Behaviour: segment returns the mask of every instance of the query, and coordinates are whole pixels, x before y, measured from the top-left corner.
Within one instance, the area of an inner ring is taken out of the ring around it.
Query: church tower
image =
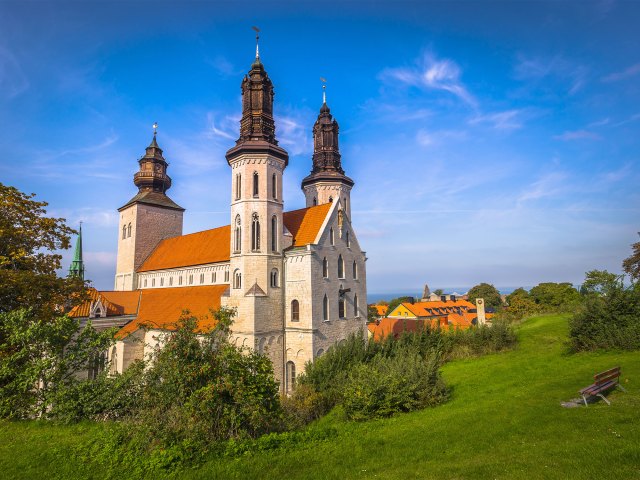
[[[168,164],[156,140],[157,124],[154,124],[154,134],[151,143],[146,149],[146,153],[139,161],[139,170],[134,176],[134,184],[140,190],[132,199],[119,209],[119,234],[115,285],[114,290],[135,290],[137,286],[136,271],[161,240],[172,237],[182,235],[184,209],[171,200],[165,193],[171,186],[171,180],[167,173]]]
[[[70,265],[69,270],[69,277],[77,277],[84,281],[84,277],[85,269],[84,264],[82,256],[82,221],[80,224],[79,231],[77,241],[75,246],[74,257]]]
[[[346,214],[350,219],[350,192],[354,184],[353,180],[346,176],[342,168],[338,142],[339,126],[331,114],[326,102],[326,95],[323,91],[323,103],[318,117],[313,128],[314,147],[312,172],[302,182],[302,189],[305,195],[307,207],[340,200]]]
[[[256,44],[256,56],[250,70],[241,82],[242,102],[242,115],[240,123],[240,135],[235,146],[227,152],[226,157],[232,173],[231,204],[230,292],[225,304],[238,308],[233,330],[246,346],[258,349],[259,341],[269,335],[281,334],[283,326],[283,212],[282,183],[283,173],[288,163],[288,153],[276,142],[273,112],[273,85],[261,61]],[[273,360],[277,378],[282,354],[274,344],[268,354]]]

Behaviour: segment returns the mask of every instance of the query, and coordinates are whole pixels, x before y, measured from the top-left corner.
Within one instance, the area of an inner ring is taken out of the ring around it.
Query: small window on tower
[[[131,232],[132,228],[131,223],[129,223],[127,229],[127,237],[131,237]]]
[[[293,300],[291,304],[291,321],[295,322],[299,321],[300,317],[299,310],[299,304],[298,300]]]
[[[123,225],[122,232],[122,239],[126,239],[126,225]]]
[[[316,206],[317,204],[317,199],[315,196],[313,199],[313,206]]]
[[[272,176],[272,197],[273,199],[277,199],[277,178],[275,172]]]
[[[253,195],[254,197],[258,197],[259,193],[259,176],[257,172],[254,172],[253,177]]]

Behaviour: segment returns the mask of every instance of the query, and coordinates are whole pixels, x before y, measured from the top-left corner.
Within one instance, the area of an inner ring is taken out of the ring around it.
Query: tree
[[[369,305],[368,308],[368,312],[367,319],[368,323],[371,323],[377,321],[378,317],[377,310],[373,305]]]
[[[475,303],[476,298],[483,298],[486,306],[494,309],[499,307],[502,305],[502,301],[500,293],[492,284],[485,283],[481,283],[470,289],[468,293],[468,302]]]
[[[444,294],[444,293],[443,289],[436,289],[433,293],[438,296],[440,296]]]
[[[34,194],[25,194],[14,188],[0,183],[0,313],[7,312],[21,308],[29,308],[32,315],[48,318],[60,314],[64,306],[70,306],[70,301],[80,302],[84,284],[78,278],[59,278],[55,271],[61,268],[61,255],[53,252],[70,247],[70,236],[76,232],[65,225],[65,219],[47,217],[45,207],[49,204],[33,200]]]
[[[602,295],[606,295],[614,289],[622,285],[622,276],[611,273],[605,270],[603,271],[597,270],[593,270],[585,273],[585,280],[582,285],[580,291],[584,295],[593,294]]]
[[[0,417],[21,418],[41,417],[45,415],[60,392],[80,382],[77,373],[87,368],[90,362],[100,358],[113,342],[113,331],[97,332],[91,325],[81,326],[78,320],[65,316],[43,317],[28,309],[22,309],[0,314],[0,395]]]
[[[543,310],[573,310],[580,302],[581,298],[579,292],[575,289],[571,283],[567,282],[559,283],[548,282],[541,283],[530,290],[530,296]]]
[[[640,278],[640,242],[632,244],[632,253],[629,257],[624,260],[622,265],[625,272],[630,276],[633,281],[638,281]]]

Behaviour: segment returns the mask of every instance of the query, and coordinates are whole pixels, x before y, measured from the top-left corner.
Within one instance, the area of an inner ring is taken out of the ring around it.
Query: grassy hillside
[[[358,424],[344,422],[337,411],[321,421],[317,428],[334,429],[335,433],[328,441],[306,441],[286,448],[233,458],[212,459],[201,467],[180,472],[178,478],[317,478],[408,478],[575,479],[601,477],[640,479],[640,353],[611,353],[566,354],[567,317],[547,316],[526,321],[519,330],[520,343],[516,351],[449,363],[443,370],[446,381],[453,388],[452,401],[439,407],[379,421]],[[61,427],[31,423],[0,423],[0,471],[9,478],[32,478],[38,475],[49,478],[100,478],[108,475],[101,466],[82,462],[66,452],[74,451],[103,427],[93,425]],[[629,393],[615,392],[610,395],[612,407],[601,402],[586,408],[562,409],[559,402],[576,397],[578,389],[589,384],[593,374],[616,365],[622,366],[624,384]],[[111,472],[122,479],[125,472]]]

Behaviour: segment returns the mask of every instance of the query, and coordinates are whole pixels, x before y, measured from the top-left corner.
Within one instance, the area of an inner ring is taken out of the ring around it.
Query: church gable
[[[331,210],[332,204],[328,203],[327,204],[319,205],[288,212],[283,213],[284,225],[293,237],[293,246],[298,247],[317,243],[318,235],[322,227],[326,222],[329,211]]]

